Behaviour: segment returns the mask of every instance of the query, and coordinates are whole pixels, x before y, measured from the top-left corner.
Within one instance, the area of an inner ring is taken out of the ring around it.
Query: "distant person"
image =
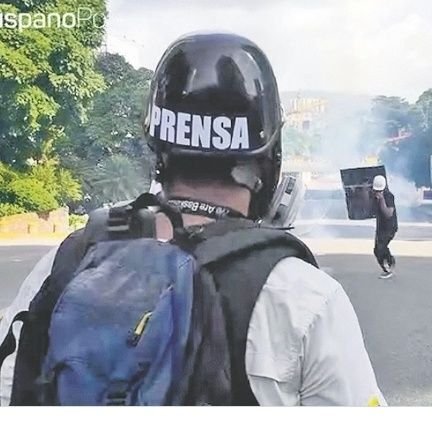
[[[387,182],[385,177],[381,175],[377,175],[373,181],[374,205],[374,212],[376,216],[376,228],[374,254],[383,271],[379,278],[385,279],[390,278],[393,274],[395,263],[395,259],[392,255],[389,248],[389,244],[393,239],[398,229],[397,215],[394,196],[389,190],[387,186]]]

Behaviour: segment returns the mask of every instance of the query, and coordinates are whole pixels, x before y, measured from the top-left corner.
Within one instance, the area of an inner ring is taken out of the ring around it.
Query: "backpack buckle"
[[[116,381],[118,382],[113,382],[109,384],[105,398],[105,406],[123,406],[130,405],[130,395],[129,386],[127,382],[121,381]]]
[[[122,207],[113,207],[109,209],[109,215],[107,223],[107,229],[109,232],[122,233],[129,231],[130,223],[130,214],[132,210],[132,206],[124,206]]]

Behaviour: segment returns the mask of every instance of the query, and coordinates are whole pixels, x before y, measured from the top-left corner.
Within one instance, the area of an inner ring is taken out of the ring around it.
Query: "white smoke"
[[[380,150],[375,147],[379,137],[364,136],[365,125],[371,109],[371,98],[367,104],[363,101],[357,105],[354,101],[346,103],[329,103],[329,111],[324,122],[325,126],[321,132],[321,146],[312,155],[314,162],[323,169],[308,186],[307,198],[299,214],[297,230],[298,234],[310,237],[319,237],[336,238],[339,234],[329,225],[330,219],[347,219],[347,213],[340,173],[340,169],[379,165],[383,164],[379,160],[373,161],[368,159],[374,156],[378,156]],[[421,194],[412,182],[397,173],[392,173],[387,166],[387,173],[390,191],[395,195],[396,207],[404,207],[404,214],[410,214],[413,209],[421,204]],[[373,227],[374,220],[364,221],[365,225]],[[303,223],[307,220],[311,220],[310,226]],[[327,193],[323,192],[327,189]]]
[[[396,204],[405,207],[414,208],[420,206],[422,202],[422,192],[416,188],[414,182],[410,181],[405,178],[395,174],[390,173],[388,176],[389,189],[395,195]]]

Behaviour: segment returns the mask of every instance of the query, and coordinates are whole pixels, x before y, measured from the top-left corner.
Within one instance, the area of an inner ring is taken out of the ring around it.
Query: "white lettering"
[[[192,115],[192,126],[191,143],[192,147],[200,147],[200,143],[203,148],[210,148],[211,128],[211,116],[206,116],[202,117],[198,115]]]
[[[22,31],[22,29],[30,28],[31,27],[32,19],[31,15],[28,13],[20,13],[18,16],[18,25],[19,31]]]
[[[190,146],[190,138],[186,138],[186,134],[190,134],[190,124],[188,124],[191,120],[191,115],[186,113],[179,112],[177,116],[177,128],[176,143],[180,145]]]
[[[61,28],[72,29],[80,26],[81,24],[86,22],[96,28],[102,28],[104,25],[105,17],[105,13],[93,13],[92,9],[87,7],[79,7],[77,11],[73,11],[62,13],[52,12],[48,13],[36,12],[32,13],[22,12],[15,13],[11,12],[0,12],[0,28],[4,28],[17,29],[21,32],[26,29],[31,28],[39,29],[42,28]]]
[[[87,7],[79,7],[77,12],[78,20],[78,25],[80,26],[82,21],[90,21],[90,20],[92,17],[92,9]],[[88,12],[88,14],[84,13],[87,12]]]
[[[229,132],[225,128],[231,127],[231,120],[227,117],[218,117],[214,119],[213,126],[213,130],[218,136],[213,138],[212,143],[215,148],[219,150],[226,150],[230,148],[231,142],[231,137]]]
[[[75,28],[77,25],[76,15],[72,13],[65,13],[62,17],[62,26],[65,28]]]
[[[215,149],[223,151],[231,149],[234,150],[246,150],[250,149],[249,138],[248,121],[247,117],[242,117],[230,118],[225,116],[221,116],[213,118],[210,116],[203,116],[182,112],[174,112],[166,108],[160,108],[154,104],[148,114],[150,119],[149,134],[154,137],[177,145],[208,149],[212,147]]]
[[[61,17],[59,13],[49,13],[47,16],[48,27],[54,27],[53,22],[55,23],[57,28],[60,28],[62,22]]]
[[[105,24],[105,15],[101,13],[96,13],[93,17],[93,26],[96,28],[103,28]]]
[[[167,142],[175,143],[175,139],[176,131],[175,132],[176,117],[175,113],[167,109],[163,108],[162,111],[161,121],[160,134],[160,139],[164,141],[169,141]]]
[[[45,28],[46,26],[46,22],[45,15],[41,13],[38,13],[33,16],[33,27],[37,29],[38,28]]]
[[[234,129],[232,135],[231,149],[249,149],[249,138],[247,118],[245,117],[240,117],[235,120]]]
[[[160,126],[161,118],[161,109],[155,105],[152,108],[151,117],[150,128],[149,132],[151,136],[155,137],[155,128],[156,126]]]
[[[18,24],[17,20],[17,16],[11,13],[6,13],[4,16],[5,23],[3,27],[12,29],[17,28]]]

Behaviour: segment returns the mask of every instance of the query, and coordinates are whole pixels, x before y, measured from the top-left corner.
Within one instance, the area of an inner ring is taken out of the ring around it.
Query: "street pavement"
[[[0,246],[0,310],[6,307],[12,302],[16,295],[19,287],[27,275],[42,256],[51,249],[52,246]]]
[[[372,255],[374,224],[322,220],[306,222],[301,220],[295,230],[317,255],[320,266],[342,284],[351,300],[358,316],[368,350],[381,388],[390,405],[432,406],[432,227],[427,224],[402,224],[399,234],[391,246],[397,256],[397,271],[393,279],[383,280],[378,279],[379,269]],[[2,246],[0,250],[0,309],[10,304],[26,275],[41,256],[49,250],[50,246]]]
[[[340,282],[350,298],[357,313],[371,360],[381,389],[390,405],[415,406],[432,406],[432,257],[398,257],[395,276],[387,281],[378,279],[379,269],[372,255],[342,254],[329,254],[317,256],[320,266]]]

